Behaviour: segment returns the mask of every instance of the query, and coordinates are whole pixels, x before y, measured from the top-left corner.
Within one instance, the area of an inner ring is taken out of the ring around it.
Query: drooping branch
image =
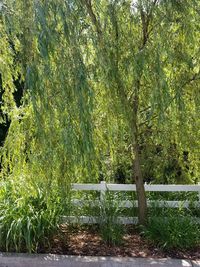
[[[166,113],[169,108],[175,100],[180,92],[180,88],[182,89],[191,83],[196,81],[199,80],[200,80],[200,73],[195,73],[192,77],[183,83],[179,88],[175,94],[171,99],[168,104],[163,111],[163,113]],[[141,123],[140,123],[139,127],[144,126],[142,125],[147,125],[149,121],[149,120],[146,120]],[[158,118],[158,116],[160,115],[156,114],[155,115],[151,117],[151,120],[153,120],[157,118]],[[148,108],[150,108],[149,106]]]
[[[154,0],[148,13],[145,12],[142,6],[140,8],[140,14],[142,22],[142,31],[143,33],[142,44],[140,48],[141,51],[145,46],[149,38],[150,31],[149,29],[150,23],[152,19],[153,10],[156,5],[158,1],[159,0]]]
[[[92,5],[91,0],[82,0],[86,7],[89,15],[94,26],[95,26],[98,37],[101,43],[102,43],[103,39],[102,41],[103,36],[101,27],[100,23],[97,18],[93,10],[93,9]]]
[[[111,57],[108,50],[105,42],[104,39],[101,23],[99,22],[95,13],[93,9],[91,0],[82,0],[84,5],[86,6],[90,19],[96,30],[97,35],[99,40],[99,45],[105,61],[106,62],[111,61],[108,63],[115,67],[114,83],[115,82],[117,87],[117,91],[120,96],[120,100],[125,109],[127,114],[130,114],[129,105],[128,96],[126,92],[126,89],[122,80],[120,72],[118,68],[118,61],[116,65],[116,63],[113,57]],[[110,76],[109,79],[110,81]]]

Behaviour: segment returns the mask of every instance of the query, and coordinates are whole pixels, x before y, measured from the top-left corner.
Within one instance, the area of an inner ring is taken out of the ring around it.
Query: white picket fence
[[[119,191],[130,192],[136,192],[136,184],[108,184],[103,181],[99,184],[72,184],[72,190],[81,191],[100,191],[100,198],[95,201],[92,201],[91,206],[97,206],[103,203],[105,195],[107,191],[114,191],[121,192]],[[198,201],[194,202],[193,201],[193,205],[200,208],[200,184],[196,185],[152,185],[145,184],[145,191],[148,192],[198,192]],[[183,201],[164,201],[158,200],[154,201],[150,200],[147,200],[148,207],[164,207],[177,208],[179,207],[188,208],[191,202],[187,199]],[[92,224],[98,222],[98,218],[90,216],[81,216],[77,217],[73,216],[63,216],[63,222],[78,223],[85,223]],[[119,202],[119,207],[126,208],[138,207],[137,201],[124,200]],[[119,217],[119,222],[123,224],[136,224],[138,221],[136,217]],[[83,200],[79,199],[72,200],[72,204],[80,207],[85,204]]]

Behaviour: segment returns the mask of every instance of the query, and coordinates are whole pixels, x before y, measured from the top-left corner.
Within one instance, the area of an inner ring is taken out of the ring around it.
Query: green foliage
[[[5,251],[28,252],[36,252],[42,247],[46,247],[50,245],[49,240],[56,231],[58,226],[59,221],[59,217],[61,212],[60,204],[57,196],[57,199],[52,197],[47,200],[43,192],[39,190],[33,194],[28,193],[24,192],[22,196],[21,194],[22,192],[17,192],[11,187],[15,186],[9,183],[5,183],[1,188],[0,205],[0,246],[1,250]]]
[[[200,69],[200,61],[199,0],[187,1],[183,4],[178,1],[138,1],[133,11],[130,7],[131,1],[100,1],[80,0],[74,1],[52,0],[47,1],[17,0],[8,0],[0,9],[0,74],[2,83],[0,87],[2,97],[1,101],[0,122],[10,121],[10,127],[3,147],[0,152],[1,170],[0,177],[2,181],[9,180],[15,184],[22,180],[26,188],[40,189],[46,201],[54,190],[58,191],[63,204],[68,196],[71,182],[93,182],[99,180],[114,180],[119,182],[123,177],[123,182],[133,182],[133,172],[134,148],[137,142],[139,152],[140,162],[144,177],[148,181],[167,183],[197,183],[200,176],[200,129],[199,105],[200,99],[199,89]],[[7,214],[16,214],[17,222],[12,223],[12,215],[8,225],[12,226],[9,233],[21,227],[20,214],[30,216],[23,219],[23,224],[28,225],[34,220],[35,206],[31,203],[33,211],[25,207],[30,200],[24,190],[20,196],[8,203]],[[104,207],[101,212],[105,214],[111,213],[107,223],[102,223],[103,227],[112,229],[112,221],[118,212],[117,207],[113,210]],[[23,97],[19,108],[15,102],[16,80],[20,80],[23,87]],[[1,202],[6,205],[7,199],[4,194]],[[19,209],[13,211],[15,200]],[[107,234],[113,231],[104,230]],[[15,246],[12,240],[10,247]],[[110,236],[104,239],[112,240]],[[18,238],[16,242],[20,247]]]
[[[199,58],[198,1],[187,1],[184,6],[177,2],[169,1],[142,2],[137,4],[133,12],[130,7],[131,1],[96,2],[92,1],[91,5],[97,24],[91,21],[90,13],[86,7],[86,1],[80,0],[72,3],[59,0],[45,2],[19,0],[14,2],[9,0],[0,10],[1,54],[0,74],[2,79],[2,86],[1,120],[5,121],[7,116],[11,121],[11,128],[7,136],[1,161],[3,166],[2,176],[12,175],[16,178],[21,171],[28,181],[36,179],[48,184],[47,189],[55,182],[63,189],[72,181],[97,181],[98,179],[115,180],[121,170],[127,183],[132,180],[132,170],[134,135],[133,123],[134,97],[138,97],[137,127],[142,169],[146,180],[151,179],[167,183],[172,182],[197,182],[199,175],[199,92]],[[22,105],[17,107],[13,96],[16,89],[15,82],[18,79],[24,83]],[[135,89],[139,79],[140,89]],[[141,18],[141,8],[145,17]],[[185,151],[188,156],[184,159]]]
[[[186,214],[181,210],[177,210],[175,209],[171,210],[167,209],[168,210],[163,210],[163,212],[157,216],[152,211],[152,213],[149,219],[148,224],[144,230],[145,237],[155,244],[159,246],[165,250],[174,249],[185,249],[194,247],[200,244],[200,227],[197,221],[195,221],[195,218],[190,216]]]

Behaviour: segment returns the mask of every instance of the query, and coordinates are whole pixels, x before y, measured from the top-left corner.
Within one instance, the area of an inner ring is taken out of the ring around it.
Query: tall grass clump
[[[47,197],[43,191],[38,189],[34,194],[31,192],[16,192],[13,188],[10,183],[6,183],[1,189],[0,202],[0,249],[4,251],[29,252],[29,253],[38,251],[42,248],[50,245],[49,241],[53,233],[57,230],[61,209],[59,203],[60,202],[58,197],[49,196]]]
[[[105,197],[101,200],[100,204],[99,219],[98,219],[100,234],[103,240],[109,245],[118,245],[122,244],[122,240],[124,233],[124,228],[122,224],[120,224],[120,222],[118,218],[122,213],[122,208],[119,207],[119,199],[116,194],[111,194],[110,192],[106,192]]]
[[[164,250],[179,249],[185,249],[192,248],[200,244],[200,225],[195,217],[191,216],[190,211],[187,211],[180,207],[179,209],[173,209],[167,208],[162,210],[158,213],[156,210],[152,211],[149,218],[148,223],[144,230],[145,237]]]

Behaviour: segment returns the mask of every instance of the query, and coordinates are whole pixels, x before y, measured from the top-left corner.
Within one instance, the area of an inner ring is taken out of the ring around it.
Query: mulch
[[[124,236],[121,245],[115,246],[110,246],[105,243],[99,235],[97,230],[93,227],[82,227],[70,228],[65,225],[61,225],[60,230],[52,239],[50,247],[41,249],[39,252],[46,253],[52,253],[66,255],[96,256],[109,256],[132,257],[140,257],[147,258],[145,257],[156,258],[173,258],[190,259],[194,260],[196,259],[200,259],[200,246],[189,250],[178,250],[174,249],[170,251],[164,251],[144,238],[139,232],[137,228],[126,228],[127,232]]]

